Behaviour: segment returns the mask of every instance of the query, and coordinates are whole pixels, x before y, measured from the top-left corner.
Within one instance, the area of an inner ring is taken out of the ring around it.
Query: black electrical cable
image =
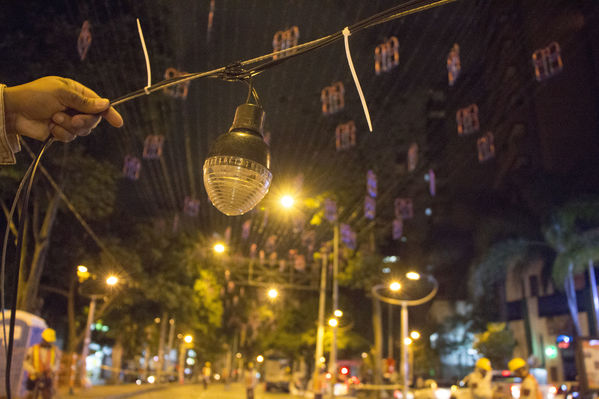
[[[29,199],[38,166],[43,155],[54,141],[54,137],[49,137],[44,143],[36,159],[32,163],[31,173],[27,179],[27,173],[23,179],[22,183],[27,180],[27,189],[22,203],[21,212],[18,229],[16,251],[18,262],[14,280],[14,284],[12,296],[11,311],[11,315],[9,327],[9,336],[6,360],[6,365],[5,382],[7,399],[11,399],[12,397],[10,381],[14,340],[14,332],[16,320],[17,300],[19,278],[20,272],[19,268],[20,264],[25,222],[28,217]]]
[[[8,239],[10,235],[10,229],[16,208],[21,195],[22,190],[30,175],[34,165],[33,161],[26,171],[22,179],[21,180],[14,198],[7,219],[7,223],[4,235],[2,250],[0,272],[0,310],[2,313],[2,319],[3,339],[7,336],[6,332],[5,317],[5,295],[4,297],[5,275],[6,255],[8,244]],[[2,340],[5,352],[8,352],[7,346],[8,344],[6,339]]]

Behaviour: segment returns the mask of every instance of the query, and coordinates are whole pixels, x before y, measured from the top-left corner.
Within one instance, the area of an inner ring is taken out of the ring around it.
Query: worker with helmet
[[[535,377],[529,372],[529,368],[527,362],[521,358],[514,358],[508,362],[508,367],[514,374],[522,379],[520,390],[520,399],[542,399],[543,396],[539,388],[539,385]]]
[[[51,399],[55,391],[53,381],[58,371],[60,352],[54,344],[56,341],[56,331],[50,328],[47,328],[42,331],[41,337],[42,341],[28,348],[25,360],[23,366],[28,375],[28,379],[26,383],[27,394],[27,398],[37,397],[40,393],[43,399]]]
[[[254,399],[254,394],[255,388],[257,384],[256,371],[252,362],[249,362],[246,369],[244,378],[245,382],[246,394],[246,399]]]
[[[491,382],[492,376],[492,368],[490,360],[484,357],[477,360],[474,371],[466,376],[463,381],[470,389],[472,399],[491,399],[493,395],[492,394]]]

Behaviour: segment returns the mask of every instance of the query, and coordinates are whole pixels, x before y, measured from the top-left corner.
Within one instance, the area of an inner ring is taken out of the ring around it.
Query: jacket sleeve
[[[6,86],[0,83],[0,165],[7,165],[14,164],[16,161],[14,154],[20,150],[19,138],[16,133],[12,132],[10,133],[6,131],[4,101],[4,90]]]
[[[23,367],[30,377],[34,376],[36,372],[35,368],[33,364],[33,347],[29,347],[27,350],[25,359],[23,363]]]

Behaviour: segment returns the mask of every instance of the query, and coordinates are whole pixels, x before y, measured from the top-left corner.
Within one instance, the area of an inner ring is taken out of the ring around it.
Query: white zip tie
[[[150,94],[149,88],[151,87],[151,70],[149,58],[144,38],[142,30],[140,23],[139,18],[137,18],[137,25],[140,38],[145,58],[146,63],[147,75],[147,86],[143,88],[147,96],[148,95]]]
[[[358,92],[367,121],[369,127],[369,131],[372,132],[373,130],[371,120],[366,102],[353,64],[349,47],[349,43],[348,38],[351,34],[348,27],[345,27],[342,32],[344,37],[345,48],[347,60]]]

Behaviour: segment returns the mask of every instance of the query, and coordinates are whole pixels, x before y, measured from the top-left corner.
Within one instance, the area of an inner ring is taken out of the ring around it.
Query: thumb
[[[58,92],[59,99],[63,105],[82,113],[93,114],[100,113],[108,109],[110,104],[109,100],[105,98],[101,98],[94,93],[89,95],[82,92],[78,91],[71,87],[68,87]]]

